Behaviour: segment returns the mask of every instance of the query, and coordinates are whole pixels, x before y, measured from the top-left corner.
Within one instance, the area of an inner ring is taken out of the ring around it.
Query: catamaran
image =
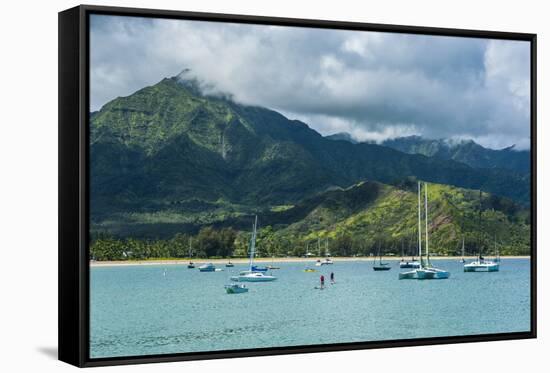
[[[418,243],[420,263],[420,267],[410,271],[401,273],[399,275],[399,279],[416,279],[420,280],[431,279],[446,279],[450,277],[450,272],[437,268],[432,265],[429,258],[429,246],[428,223],[428,216],[427,189],[427,184],[424,185],[425,197],[425,230],[426,252],[426,261],[423,260],[422,253],[422,225],[421,221],[422,216],[421,211],[421,185],[418,181]]]
[[[329,253],[328,248],[328,239],[325,239],[325,258],[323,262],[321,262],[325,265],[332,265],[333,263],[332,259],[330,257],[331,254]]]
[[[325,259],[322,260],[320,259],[317,260],[315,265],[318,266],[327,265],[331,265],[334,263],[333,262],[329,257],[330,254],[328,252],[328,242],[329,241],[325,240]],[[320,239],[318,239],[318,246],[319,256],[321,256]]]
[[[479,243],[478,241],[479,251],[478,256],[475,260],[470,263],[464,265],[464,272],[495,272],[499,271],[499,263],[491,260],[487,260],[482,256],[481,247],[481,237],[479,232]],[[482,213],[481,208],[481,203],[482,193],[480,189],[479,215],[479,229],[481,229],[481,217]]]
[[[273,281],[277,279],[275,276],[267,275],[263,272],[255,270],[256,267],[253,262],[254,261],[255,249],[257,230],[257,215],[253,226],[253,231],[249,247],[250,249],[249,266],[249,270],[240,272],[238,276],[231,277],[231,281],[252,282],[264,282]]]

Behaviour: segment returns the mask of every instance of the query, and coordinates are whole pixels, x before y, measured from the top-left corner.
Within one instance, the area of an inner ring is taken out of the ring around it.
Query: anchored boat
[[[253,231],[249,247],[250,249],[249,266],[249,270],[240,272],[239,275],[231,277],[231,281],[250,282],[267,282],[276,280],[275,276],[268,275],[261,271],[257,270],[258,267],[254,266],[254,260],[256,239],[257,229],[257,215],[253,226]],[[267,271],[267,268],[264,269]]]
[[[411,258],[411,260],[405,260],[404,258],[404,254],[403,241],[402,244],[402,258],[399,264],[400,268],[420,268],[420,262],[415,259],[414,256],[414,254]],[[410,242],[409,240],[409,244],[410,246]]]
[[[207,263],[200,266],[199,267],[199,271],[202,272],[214,272],[216,271],[216,267],[211,263]]]
[[[191,241],[192,243],[192,239],[190,236],[189,241],[189,257],[191,260],[192,256],[192,248]],[[195,266],[194,263],[190,260],[189,264],[187,266],[188,269],[192,269],[196,267]]]
[[[478,243],[479,251],[477,259],[469,263],[464,265],[464,272],[495,272],[499,271],[499,263],[495,261],[483,259],[485,258],[482,255],[481,242],[481,238],[479,233],[478,239]],[[481,205],[482,193],[480,189],[479,204],[479,227],[481,227],[481,214],[482,216]],[[496,245],[496,237],[495,239],[495,247]]]
[[[421,201],[421,185],[418,181],[418,243],[420,263],[420,267],[407,272],[403,272],[399,274],[399,279],[415,279],[419,280],[440,279],[448,279],[450,276],[450,272],[434,267],[431,263],[429,257],[429,245],[428,222],[428,212],[427,189],[427,183],[424,187],[425,195],[424,201],[425,207],[425,229],[426,251],[426,262],[423,261],[422,252],[422,224]]]
[[[230,285],[225,285],[224,287],[228,295],[229,294],[235,294],[244,293],[248,292],[249,289],[244,285],[236,284],[228,284]]]
[[[389,263],[384,263],[382,262],[382,258],[380,250],[380,243],[378,249],[379,262],[380,263],[376,264],[376,259],[374,260],[373,265],[373,270],[376,271],[386,271],[391,269],[391,267]]]

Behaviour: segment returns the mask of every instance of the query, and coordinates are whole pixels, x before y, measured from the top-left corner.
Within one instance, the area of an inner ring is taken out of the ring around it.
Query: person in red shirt
[[[325,279],[323,274],[322,276],[321,274],[320,278],[321,288],[325,287],[324,286]]]

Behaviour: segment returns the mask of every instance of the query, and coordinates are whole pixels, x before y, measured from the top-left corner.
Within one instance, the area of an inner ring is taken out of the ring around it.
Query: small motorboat
[[[234,267],[234,264],[229,261],[229,262],[225,264],[225,267]]]
[[[207,263],[198,267],[199,271],[202,272],[214,272],[216,271],[216,267],[211,263]]]
[[[249,289],[244,285],[238,284],[230,284],[224,286],[225,289],[227,294],[237,294],[244,293],[248,292]]]
[[[277,270],[281,268],[279,267],[270,265],[266,267],[270,270]]]
[[[193,262],[189,262],[189,264],[187,266],[188,269],[192,269],[196,267],[195,266]]]

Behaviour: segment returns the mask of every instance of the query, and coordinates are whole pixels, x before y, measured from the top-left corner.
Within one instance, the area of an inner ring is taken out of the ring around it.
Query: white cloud
[[[529,43],[521,42],[334,30],[168,20],[159,20],[105,16],[93,16],[91,34],[91,104],[94,111],[115,97],[128,95],[144,86],[154,84],[163,78],[175,75],[184,68],[190,68],[198,77],[221,91],[229,93],[241,103],[265,106],[303,120],[313,128],[324,134],[345,130],[362,139],[383,140],[384,136],[391,137],[414,134],[432,137],[479,139],[485,146],[498,147],[514,144],[527,148],[529,143]]]

